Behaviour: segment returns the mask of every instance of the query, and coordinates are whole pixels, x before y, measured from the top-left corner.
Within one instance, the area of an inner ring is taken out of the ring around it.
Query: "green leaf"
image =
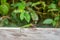
[[[32,20],[36,20],[37,22],[38,18],[38,15],[34,12],[31,13]]]
[[[29,12],[25,12],[24,16],[26,21],[29,22],[30,22],[30,17]]]
[[[11,6],[18,7],[19,7],[21,3],[19,2],[14,5],[12,3]]]
[[[18,4],[20,5],[17,7],[21,10],[24,10],[26,5],[26,3],[24,1]]]
[[[56,21],[53,21],[52,25],[55,26],[56,26]]]
[[[1,5],[0,8],[1,13],[4,15],[6,15],[8,13],[9,9],[10,8],[6,5]]]
[[[7,0],[1,0],[1,4],[3,4],[7,2]]]
[[[12,12],[16,13],[20,13],[20,10],[15,10]]]
[[[45,19],[43,22],[43,24],[50,24],[54,21],[51,19]]]
[[[9,23],[7,18],[5,18],[4,20],[3,18],[3,22],[5,25],[9,25],[7,24]]]
[[[60,19],[59,16],[56,16],[54,20],[59,20]]]
[[[24,13],[23,11],[20,15],[20,19],[23,20],[24,18]]]
[[[56,9],[56,4],[52,3],[47,7],[51,9]]]

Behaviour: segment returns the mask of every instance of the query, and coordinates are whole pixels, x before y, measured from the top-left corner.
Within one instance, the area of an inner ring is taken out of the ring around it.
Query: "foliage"
[[[42,23],[45,24],[50,24],[54,21],[51,19],[47,19]]]
[[[32,25],[29,25],[29,27],[32,26],[33,24],[35,24],[35,27],[39,22],[42,22],[43,25],[45,24],[45,25],[50,25],[51,24],[52,26],[56,26],[57,27],[59,26],[59,23],[60,23],[59,19],[60,20],[60,6],[59,3],[60,1],[59,0],[51,0],[51,1],[50,0],[47,0],[46,1],[44,0],[42,1],[41,0],[39,1],[39,0],[0,0],[0,26],[16,26],[17,27],[17,26],[20,27],[20,26],[27,25],[27,24],[31,24],[32,23]],[[49,1],[49,2],[48,2]]]

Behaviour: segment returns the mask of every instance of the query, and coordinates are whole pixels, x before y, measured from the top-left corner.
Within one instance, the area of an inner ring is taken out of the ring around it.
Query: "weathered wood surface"
[[[0,40],[60,40],[60,29],[51,29],[45,28],[47,29],[21,29],[21,32],[20,29],[0,29]]]

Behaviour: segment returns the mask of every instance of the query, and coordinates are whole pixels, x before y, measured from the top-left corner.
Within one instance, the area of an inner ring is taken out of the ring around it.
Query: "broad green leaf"
[[[12,12],[16,13],[20,13],[20,10],[15,10]]]
[[[54,21],[51,19],[45,19],[43,22],[43,24],[50,24]]]
[[[38,15],[34,12],[31,13],[32,20],[33,20],[37,21],[38,19]]]
[[[6,5],[1,5],[0,8],[1,13],[4,15],[6,15],[8,13],[9,9],[10,8]]]
[[[12,12],[11,15],[11,20],[17,22],[18,22],[18,17],[20,19],[20,16],[17,16],[18,13]],[[19,21],[20,21],[21,20],[19,20]]]
[[[6,25],[8,25],[8,19],[6,17],[4,20],[3,18],[3,23]]]
[[[56,4],[52,3],[47,7],[51,9],[56,9]]]
[[[24,10],[26,5],[26,3],[25,2],[21,2],[21,4],[20,2],[18,7],[20,10]]]
[[[53,21],[52,25],[55,26],[56,26],[56,21]]]
[[[5,24],[8,24],[8,20],[5,20]]]
[[[10,7],[9,3],[5,3],[4,5],[6,5],[9,9]]]
[[[54,20],[59,20],[60,19],[59,16],[56,16]]]
[[[25,12],[24,16],[26,21],[29,22],[30,22],[30,16],[29,12]]]
[[[13,13],[12,11],[11,16],[11,17],[15,19],[16,17],[16,13]]]
[[[7,0],[1,0],[1,4],[3,4],[7,2]]]
[[[20,4],[19,2],[15,4],[14,7],[19,7],[21,3]],[[13,4],[10,5],[13,6]]]
[[[59,9],[57,9],[56,4],[52,3],[47,7],[51,10],[48,10],[48,12],[51,11],[59,11]]]
[[[23,11],[20,15],[20,19],[23,20],[24,18],[24,13]]]

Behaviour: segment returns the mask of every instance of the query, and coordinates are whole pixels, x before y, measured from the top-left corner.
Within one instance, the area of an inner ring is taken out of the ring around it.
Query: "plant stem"
[[[32,26],[34,24],[29,24],[22,26],[22,28],[24,28]]]

